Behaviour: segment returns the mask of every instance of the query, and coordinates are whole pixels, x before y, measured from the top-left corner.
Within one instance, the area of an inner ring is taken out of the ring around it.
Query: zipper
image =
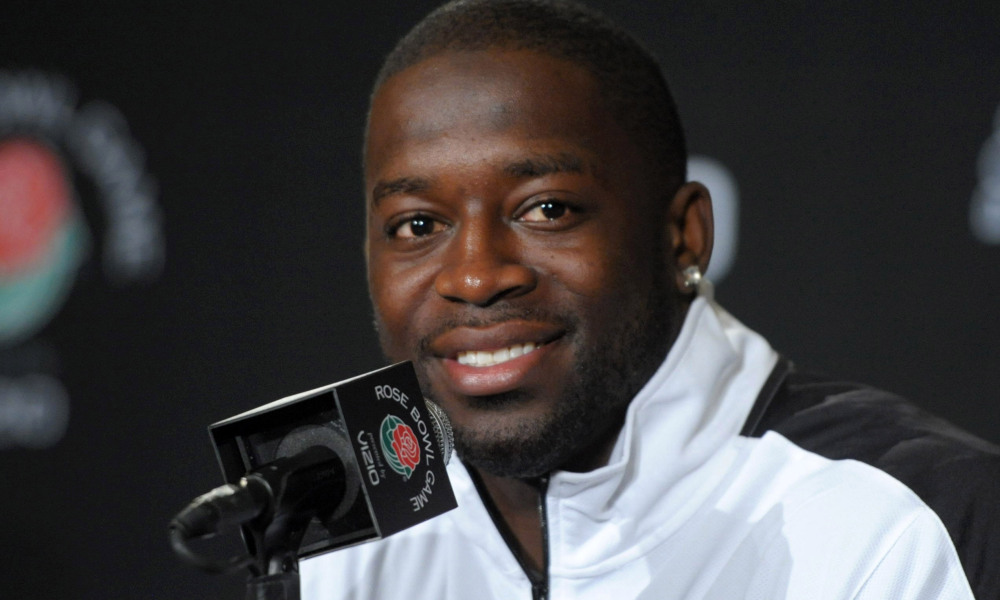
[[[533,600],[547,600],[549,595],[549,539],[546,496],[549,479],[547,474],[539,478],[539,486],[538,507],[541,530],[542,530],[543,560],[541,579],[532,581],[532,594]]]

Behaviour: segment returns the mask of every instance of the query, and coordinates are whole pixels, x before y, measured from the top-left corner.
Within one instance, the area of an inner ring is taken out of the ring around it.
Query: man
[[[390,360],[414,360],[425,393],[444,408],[454,424],[458,455],[449,468],[460,508],[387,539],[303,562],[303,594],[310,598],[970,598],[1000,595],[996,563],[998,449],[933,420],[886,393],[800,374],[762,339],[716,305],[702,277],[713,247],[710,195],[702,185],[685,181],[685,147],[674,105],[657,65],[636,43],[595,14],[573,5],[520,1],[473,1],[446,5],[429,16],[392,51],[374,87],[365,148],[369,282],[381,343]]]

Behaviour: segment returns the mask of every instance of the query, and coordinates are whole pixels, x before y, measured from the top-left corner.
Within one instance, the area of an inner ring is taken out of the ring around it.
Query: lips
[[[554,343],[567,333],[561,325],[549,323],[518,321],[510,321],[483,327],[457,327],[438,336],[431,342],[429,349],[442,366],[446,385],[461,395],[476,396],[499,394],[513,390],[544,375],[543,370],[547,358],[556,350]]]

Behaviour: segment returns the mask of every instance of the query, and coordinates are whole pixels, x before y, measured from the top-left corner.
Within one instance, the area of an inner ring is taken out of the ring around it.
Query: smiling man
[[[432,13],[396,46],[379,75],[372,98],[365,149],[369,283],[381,344],[390,360],[413,360],[426,395],[443,407],[453,422],[459,459],[449,466],[460,509],[382,541],[318,557],[303,563],[304,592],[308,598],[954,598],[997,597],[995,508],[998,450],[879,391],[801,374],[762,339],[714,303],[704,273],[713,247],[709,190],[686,179],[683,134],[670,94],[655,61],[633,40],[597,15],[571,4],[496,0],[452,3]]]

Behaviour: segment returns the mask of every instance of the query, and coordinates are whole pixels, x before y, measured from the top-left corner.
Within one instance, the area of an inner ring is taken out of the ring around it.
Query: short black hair
[[[670,197],[686,179],[686,145],[675,102],[656,59],[636,40],[599,12],[566,0],[456,0],[442,5],[424,18],[400,41],[388,56],[377,76],[373,94],[393,75],[432,56],[451,51],[474,51],[495,48],[538,51],[580,65],[595,77],[601,93],[616,121],[629,135],[647,157],[649,165],[657,176],[662,177]]]

